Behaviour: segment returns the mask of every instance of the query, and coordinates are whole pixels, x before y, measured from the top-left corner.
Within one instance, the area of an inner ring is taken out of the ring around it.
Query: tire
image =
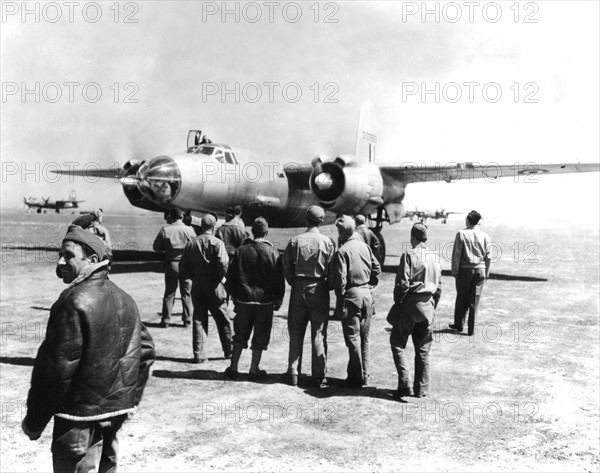
[[[378,240],[380,245],[377,254],[375,254],[375,256],[379,262],[382,268],[382,270],[385,262],[386,254],[386,248],[385,241],[381,233],[381,230],[376,230],[374,229],[373,231],[376,236]]]

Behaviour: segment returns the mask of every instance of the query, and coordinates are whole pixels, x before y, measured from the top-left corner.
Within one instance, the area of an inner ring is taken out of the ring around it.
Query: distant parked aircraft
[[[67,200],[55,200],[57,201],[50,200],[50,197],[46,198],[42,197],[41,201],[35,198],[31,197],[28,198],[24,197],[24,203],[28,208],[28,214],[32,208],[36,209],[37,213],[41,213],[47,209],[54,209],[56,213],[60,213],[60,210],[69,209],[74,209],[78,208],[78,203],[85,201],[77,200],[75,190],[72,190]]]
[[[448,216],[452,214],[465,214],[468,212],[455,212],[445,211],[445,209],[430,211],[432,210],[423,211],[419,211],[416,207],[414,211],[406,210],[404,217],[411,218],[411,222],[415,218],[413,217],[417,217],[421,222],[426,223],[427,219],[431,218],[436,220],[441,219],[443,224],[446,224]]]

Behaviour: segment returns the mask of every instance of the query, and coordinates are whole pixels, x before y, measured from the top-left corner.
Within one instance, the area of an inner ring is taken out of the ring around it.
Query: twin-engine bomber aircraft
[[[445,209],[430,211],[432,210],[420,211],[416,207],[414,211],[408,210],[405,211],[404,218],[409,218],[412,222],[415,216],[423,223],[426,223],[428,219],[433,219],[437,220],[441,219],[443,224],[446,224],[448,217],[452,214],[467,214],[467,212],[459,212],[445,211]]]
[[[61,200],[53,201],[48,198],[42,198],[42,201],[32,197],[27,198],[23,197],[24,203],[28,208],[28,214],[32,208],[36,209],[37,213],[41,213],[47,209],[53,209],[56,213],[60,213],[60,210],[69,209],[74,209],[78,208],[78,203],[85,202],[81,200],[77,200],[75,190],[72,190],[67,200]]]
[[[534,174],[587,172],[600,171],[599,163],[573,164],[484,165],[477,163],[460,163],[443,166],[423,166],[413,163],[375,164],[376,124],[372,103],[367,101],[362,106],[354,155],[341,155],[333,159],[318,155],[309,163],[290,162],[286,164],[253,160],[253,153],[211,142],[198,130],[189,131],[188,147],[185,152],[140,161],[130,160],[119,170],[61,171],[66,174],[100,177],[119,178],[126,196],[133,206],[164,213],[174,206],[188,212],[215,212],[222,215],[228,206],[242,205],[244,222],[248,225],[258,216],[264,216],[273,228],[301,227],[305,225],[305,210],[314,203],[327,210],[325,223],[332,223],[338,214],[356,215],[361,214],[368,216],[381,243],[380,262],[385,259],[385,245],[380,232],[384,221],[393,224],[399,222],[405,213],[403,201],[407,184],[421,182],[483,178],[492,181],[504,176],[531,178]]]

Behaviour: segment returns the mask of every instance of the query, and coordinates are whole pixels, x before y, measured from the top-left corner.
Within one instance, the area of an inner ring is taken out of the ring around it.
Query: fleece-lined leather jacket
[[[236,303],[259,305],[268,305],[276,301],[280,306],[285,290],[285,283],[281,258],[278,252],[271,243],[262,238],[254,240],[248,238],[235,254],[230,264],[227,279],[227,288]]]
[[[42,431],[53,415],[76,421],[93,421],[133,412],[141,398],[155,355],[152,339],[140,319],[136,304],[131,297],[109,280],[107,267],[100,263],[75,279],[52,306],[46,332],[46,337],[39,349],[32,374],[31,385],[27,402],[27,415],[24,421],[30,431]]]

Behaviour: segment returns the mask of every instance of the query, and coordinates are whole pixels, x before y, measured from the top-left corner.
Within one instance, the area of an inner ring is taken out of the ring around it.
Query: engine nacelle
[[[322,207],[332,212],[352,215],[361,214],[369,214],[383,204],[383,179],[377,165],[369,163],[355,163],[350,156],[340,156],[332,161],[325,161],[319,157],[315,158],[312,163],[314,168],[310,178],[310,188],[319,200]]]
[[[121,181],[124,193],[128,200],[133,206],[147,210],[162,212],[164,209],[148,199],[141,193],[137,185],[133,182],[127,182],[127,177],[131,176],[135,176],[139,168],[145,161],[129,160],[124,164],[123,169],[125,172]]]

